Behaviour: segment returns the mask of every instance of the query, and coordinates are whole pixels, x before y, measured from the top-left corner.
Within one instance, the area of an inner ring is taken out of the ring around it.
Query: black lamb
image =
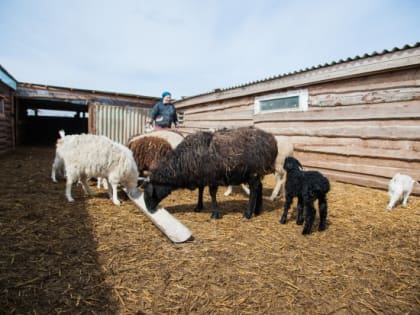
[[[216,197],[218,186],[237,185],[244,183],[249,184],[250,194],[248,206],[243,215],[244,219],[249,219],[253,214],[258,215],[262,209],[262,177],[273,172],[277,153],[277,144],[274,135],[250,126],[241,128],[220,130],[213,133],[209,132],[199,132],[189,135],[169,154],[162,159],[157,169],[153,170],[143,186],[145,194],[145,203],[149,211],[154,212],[159,203],[174,190],[180,188],[186,188],[192,190],[199,188],[201,197],[204,186],[209,186],[211,201],[212,219],[220,218]],[[197,210],[201,210],[202,204],[199,199]]]
[[[290,207],[294,197],[298,197],[298,203],[297,208],[298,214],[296,223],[301,226],[305,220],[304,228],[302,234],[310,234],[314,222],[316,210],[313,203],[318,199],[318,205],[319,209],[320,221],[318,230],[322,231],[326,229],[327,208],[327,194],[330,189],[330,185],[329,180],[317,171],[303,171],[301,163],[296,159],[292,157],[286,157],[284,164],[284,168],[287,173],[285,186],[286,196],[283,213],[279,223],[285,224],[286,223],[288,211]]]

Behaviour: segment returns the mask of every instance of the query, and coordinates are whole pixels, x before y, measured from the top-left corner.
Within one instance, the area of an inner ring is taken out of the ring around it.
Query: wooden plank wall
[[[320,170],[333,180],[382,189],[386,189],[390,178],[398,171],[407,174],[420,181],[420,67],[415,68],[308,86],[309,100],[309,107],[307,112],[286,112],[254,114],[253,109],[255,95],[207,104],[199,104],[184,109],[184,131],[188,133],[199,129],[246,126],[253,125],[273,133],[276,137],[287,137],[294,143],[296,156],[306,168]],[[420,185],[415,185],[414,193],[420,196]]]
[[[0,154],[6,153],[14,148],[14,135],[13,130],[14,126],[13,121],[13,90],[1,82],[0,83],[0,99],[3,99],[4,105],[4,114],[0,114]]]

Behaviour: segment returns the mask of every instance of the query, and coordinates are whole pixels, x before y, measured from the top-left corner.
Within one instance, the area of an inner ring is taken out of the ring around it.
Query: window
[[[308,94],[307,89],[302,89],[300,90],[296,90],[273,94],[261,96],[255,98],[254,107],[254,113],[278,112],[283,111],[303,111],[307,110],[308,106]]]

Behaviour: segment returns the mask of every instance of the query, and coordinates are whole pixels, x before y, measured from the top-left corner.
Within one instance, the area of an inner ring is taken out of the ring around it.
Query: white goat
[[[388,187],[388,193],[390,197],[389,203],[387,207],[388,210],[392,210],[396,203],[402,198],[402,204],[404,207],[407,205],[408,199],[412,191],[414,183],[417,182],[409,176],[404,174],[396,173],[390,181]]]
[[[107,137],[87,134],[65,136],[57,141],[56,156],[64,161],[67,181],[65,194],[69,202],[74,201],[71,194],[72,184],[80,180],[85,191],[90,195],[93,195],[87,183],[87,179],[93,177],[102,177],[107,179],[108,183],[108,192],[110,197],[115,205],[120,205],[117,194],[117,188],[119,183],[126,188],[128,193],[134,196],[138,193],[137,185],[138,171],[131,151],[126,147],[111,140]]]
[[[272,201],[278,196],[285,181],[285,175],[284,177],[285,172],[283,168],[284,161],[287,156],[293,156],[293,144],[285,138],[278,138],[277,141],[278,152],[275,163],[275,176],[276,184],[270,197],[270,201]],[[226,196],[230,195],[232,191],[232,186],[228,186],[224,194]],[[249,195],[249,189],[245,184],[241,184],[242,189]]]

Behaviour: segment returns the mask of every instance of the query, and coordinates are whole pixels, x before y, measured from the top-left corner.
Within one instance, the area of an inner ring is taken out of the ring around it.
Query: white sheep
[[[407,205],[408,199],[412,191],[414,183],[417,182],[409,176],[400,173],[396,173],[390,181],[388,187],[388,193],[390,197],[389,203],[387,207],[388,210],[392,210],[397,202],[402,198],[402,204],[404,207]]]
[[[285,175],[284,177],[285,172],[283,168],[283,165],[286,157],[293,156],[293,144],[286,138],[277,138],[276,140],[277,142],[278,152],[275,163],[275,173],[274,171],[275,176],[276,184],[270,197],[270,201],[272,201],[278,196],[285,181]],[[229,196],[232,191],[232,186],[228,186],[224,194],[225,196]],[[249,195],[249,189],[246,185],[242,184],[241,186],[244,191]]]
[[[58,173],[60,177],[64,178],[65,176],[65,168],[64,161],[61,156],[60,157],[57,153],[57,151],[52,165],[51,177],[53,182],[57,182],[57,175]],[[65,134],[64,130],[60,130],[59,133],[61,139],[65,138]]]
[[[56,156],[64,161],[66,176],[66,189],[65,194],[69,202],[74,201],[71,194],[72,184],[80,180],[85,191],[90,195],[93,195],[87,183],[87,179],[93,177],[102,177],[107,179],[108,183],[108,192],[110,197],[115,205],[120,205],[117,194],[117,190],[118,184],[123,185],[132,196],[136,196],[138,192],[137,186],[138,172],[132,153],[128,148],[111,140],[104,136],[87,134],[69,135],[57,140]]]

